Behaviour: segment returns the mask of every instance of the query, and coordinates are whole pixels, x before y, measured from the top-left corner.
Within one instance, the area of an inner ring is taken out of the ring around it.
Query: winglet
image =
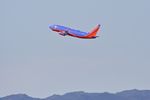
[[[98,24],[92,31],[91,30],[87,36],[88,37],[98,37],[96,35],[100,28],[100,24]]]

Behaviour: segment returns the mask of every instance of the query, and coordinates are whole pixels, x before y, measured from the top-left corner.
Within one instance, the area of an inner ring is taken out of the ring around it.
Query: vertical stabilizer
[[[87,37],[98,37],[96,35],[100,28],[100,24],[96,26],[93,30],[88,33]]]

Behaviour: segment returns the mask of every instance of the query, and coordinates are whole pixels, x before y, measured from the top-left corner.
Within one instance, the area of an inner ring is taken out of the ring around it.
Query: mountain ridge
[[[57,94],[44,98],[37,98],[31,97],[25,94],[17,94],[9,95],[4,97],[0,97],[0,100],[150,100],[150,90],[140,90],[135,89],[131,90],[127,90],[115,93],[104,92],[102,93],[90,93],[82,91],[78,91],[66,93],[62,95],[57,95]]]

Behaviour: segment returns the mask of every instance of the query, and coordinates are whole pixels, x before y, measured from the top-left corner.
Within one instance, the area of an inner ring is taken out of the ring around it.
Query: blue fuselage
[[[84,32],[77,30],[69,28],[64,26],[58,25],[51,25],[48,27],[54,31],[61,32],[67,32],[69,35],[83,37],[81,36],[85,36],[89,33],[88,32]]]

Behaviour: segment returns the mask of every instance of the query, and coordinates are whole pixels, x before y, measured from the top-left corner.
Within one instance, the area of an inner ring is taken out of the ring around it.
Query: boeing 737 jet
[[[69,36],[80,38],[85,39],[93,39],[99,37],[95,35],[97,34],[97,33],[100,28],[100,25],[98,25],[89,32],[84,32],[77,30],[67,27],[59,25],[50,25],[49,28],[53,31],[57,32],[61,35],[64,36],[68,35]]]

